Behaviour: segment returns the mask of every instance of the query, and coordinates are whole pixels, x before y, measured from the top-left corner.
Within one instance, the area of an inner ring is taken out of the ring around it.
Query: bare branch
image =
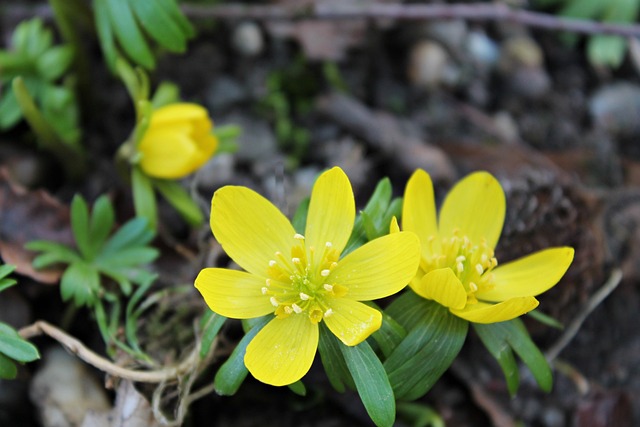
[[[629,37],[640,36],[640,25],[603,23],[589,20],[559,17],[548,14],[512,8],[502,3],[456,4],[375,4],[365,5],[343,4],[328,4],[320,2],[312,5],[296,5],[290,6],[229,4],[207,5],[183,4],[182,9],[189,18],[200,19],[244,19],[267,20],[332,19],[331,20],[360,18],[375,19],[411,20],[434,20],[461,19],[469,21],[487,21],[516,23],[532,27],[555,31],[564,31],[585,34],[605,34]]]

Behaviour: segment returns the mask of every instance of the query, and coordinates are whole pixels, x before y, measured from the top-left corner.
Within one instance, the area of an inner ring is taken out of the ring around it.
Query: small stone
[[[234,28],[232,35],[232,44],[235,50],[242,55],[248,57],[254,57],[259,55],[264,50],[264,37],[261,29],[255,22],[249,21],[244,21]]]
[[[485,31],[472,31],[467,35],[466,42],[466,49],[473,62],[481,67],[490,68],[496,64],[500,56],[500,50],[496,42],[486,35]]]
[[[610,133],[615,136],[626,137],[636,137],[640,135],[640,122],[637,120],[640,113],[640,86],[630,83],[624,82],[620,82],[605,86],[597,90],[592,96],[589,101],[589,110],[596,126]]]
[[[442,45],[436,42],[428,40],[422,40],[415,44],[412,48],[409,55],[409,62],[407,72],[410,82],[416,86],[430,88],[436,87],[444,83],[449,84],[455,83],[459,76],[457,68],[455,67],[449,54]]]
[[[227,110],[231,107],[241,102],[246,100],[249,96],[247,89],[236,80],[229,76],[223,75],[213,81],[206,91],[205,100],[207,106],[212,112],[223,111]]]

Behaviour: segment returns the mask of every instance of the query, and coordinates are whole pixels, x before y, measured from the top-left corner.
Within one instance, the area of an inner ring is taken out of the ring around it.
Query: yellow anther
[[[478,290],[478,286],[473,282],[470,282],[469,285],[469,287],[472,292],[476,292]]]
[[[458,262],[456,268],[458,273],[462,273],[464,270],[464,266],[462,262]]]
[[[277,264],[275,260],[270,260],[269,262],[269,266],[272,267],[273,267]]]
[[[302,292],[301,291],[299,295],[301,300],[305,301],[309,300],[310,296]]]
[[[267,278],[266,281],[266,286],[269,287],[271,286],[271,279]]]
[[[301,307],[294,303],[293,303],[291,307],[296,314],[300,314],[303,310]]]
[[[267,294],[268,290],[268,288],[266,287],[262,287],[261,290],[262,294],[265,295]]]
[[[332,247],[332,243],[328,241],[325,243],[325,245],[327,248],[331,248]]]
[[[475,268],[479,275],[482,275],[484,271],[484,270],[481,264],[479,264],[479,263],[475,265]]]
[[[304,240],[305,238],[304,236],[298,233],[294,234],[294,239],[300,240]]]
[[[329,269],[325,269],[321,271],[320,274],[322,277],[326,277],[330,274],[330,270]]]
[[[279,305],[279,303],[276,298],[272,296],[270,299],[271,304],[275,307],[278,307]]]
[[[333,290],[333,286],[329,284],[323,284],[323,288],[328,292],[332,292]]]

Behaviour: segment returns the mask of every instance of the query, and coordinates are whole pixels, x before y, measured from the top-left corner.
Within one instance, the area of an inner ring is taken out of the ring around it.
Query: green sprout
[[[79,110],[74,90],[74,79],[68,75],[74,53],[71,45],[53,45],[53,33],[45,27],[40,19],[34,18],[18,25],[13,33],[10,50],[0,50],[0,83],[4,89],[0,98],[0,130],[6,130],[11,128],[24,118],[35,132],[40,147],[51,152],[55,155],[70,177],[76,178],[83,173],[84,163],[84,153],[80,145]]]
[[[103,298],[113,299],[118,294],[102,286],[102,276],[113,280],[118,284],[122,295],[129,296],[132,292],[133,284],[144,283],[150,274],[140,266],[153,262],[158,255],[158,250],[147,245],[155,237],[144,218],[135,218],[126,223],[111,235],[115,220],[114,210],[108,198],[103,195],[96,200],[90,216],[87,204],[81,196],[77,195],[73,200],[71,206],[71,223],[77,249],[73,249],[59,243],[41,240],[29,242],[26,247],[30,250],[43,252],[33,260],[34,267],[39,269],[58,263],[68,264],[61,280],[61,296],[64,301],[72,300],[75,305],[93,307]]]
[[[14,379],[17,375],[17,370],[16,363],[22,363],[31,362],[40,358],[37,348],[27,341],[20,337],[16,330],[6,323],[0,322],[0,379]],[[12,265],[0,265],[0,293],[16,284],[15,280],[7,277],[16,267]]]
[[[156,64],[151,42],[157,43],[159,47],[163,48],[170,52],[179,53],[185,52],[188,40],[196,34],[190,23],[180,10],[175,0],[140,1],[136,0],[94,0],[94,14],[98,36],[103,53],[110,68],[115,71],[117,58],[122,54],[137,64],[149,70],[154,69]]]

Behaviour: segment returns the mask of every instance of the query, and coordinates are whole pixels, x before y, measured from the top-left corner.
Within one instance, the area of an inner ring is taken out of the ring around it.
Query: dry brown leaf
[[[61,269],[49,268],[37,271],[33,268],[32,263],[35,253],[25,249],[24,245],[28,242],[34,240],[49,240],[72,246],[74,241],[70,227],[70,215],[69,208],[55,199],[45,190],[29,191],[11,181],[8,172],[3,167],[0,171],[0,255],[5,263],[16,265],[16,272],[30,277],[42,283],[54,284],[58,282],[62,273]]]

